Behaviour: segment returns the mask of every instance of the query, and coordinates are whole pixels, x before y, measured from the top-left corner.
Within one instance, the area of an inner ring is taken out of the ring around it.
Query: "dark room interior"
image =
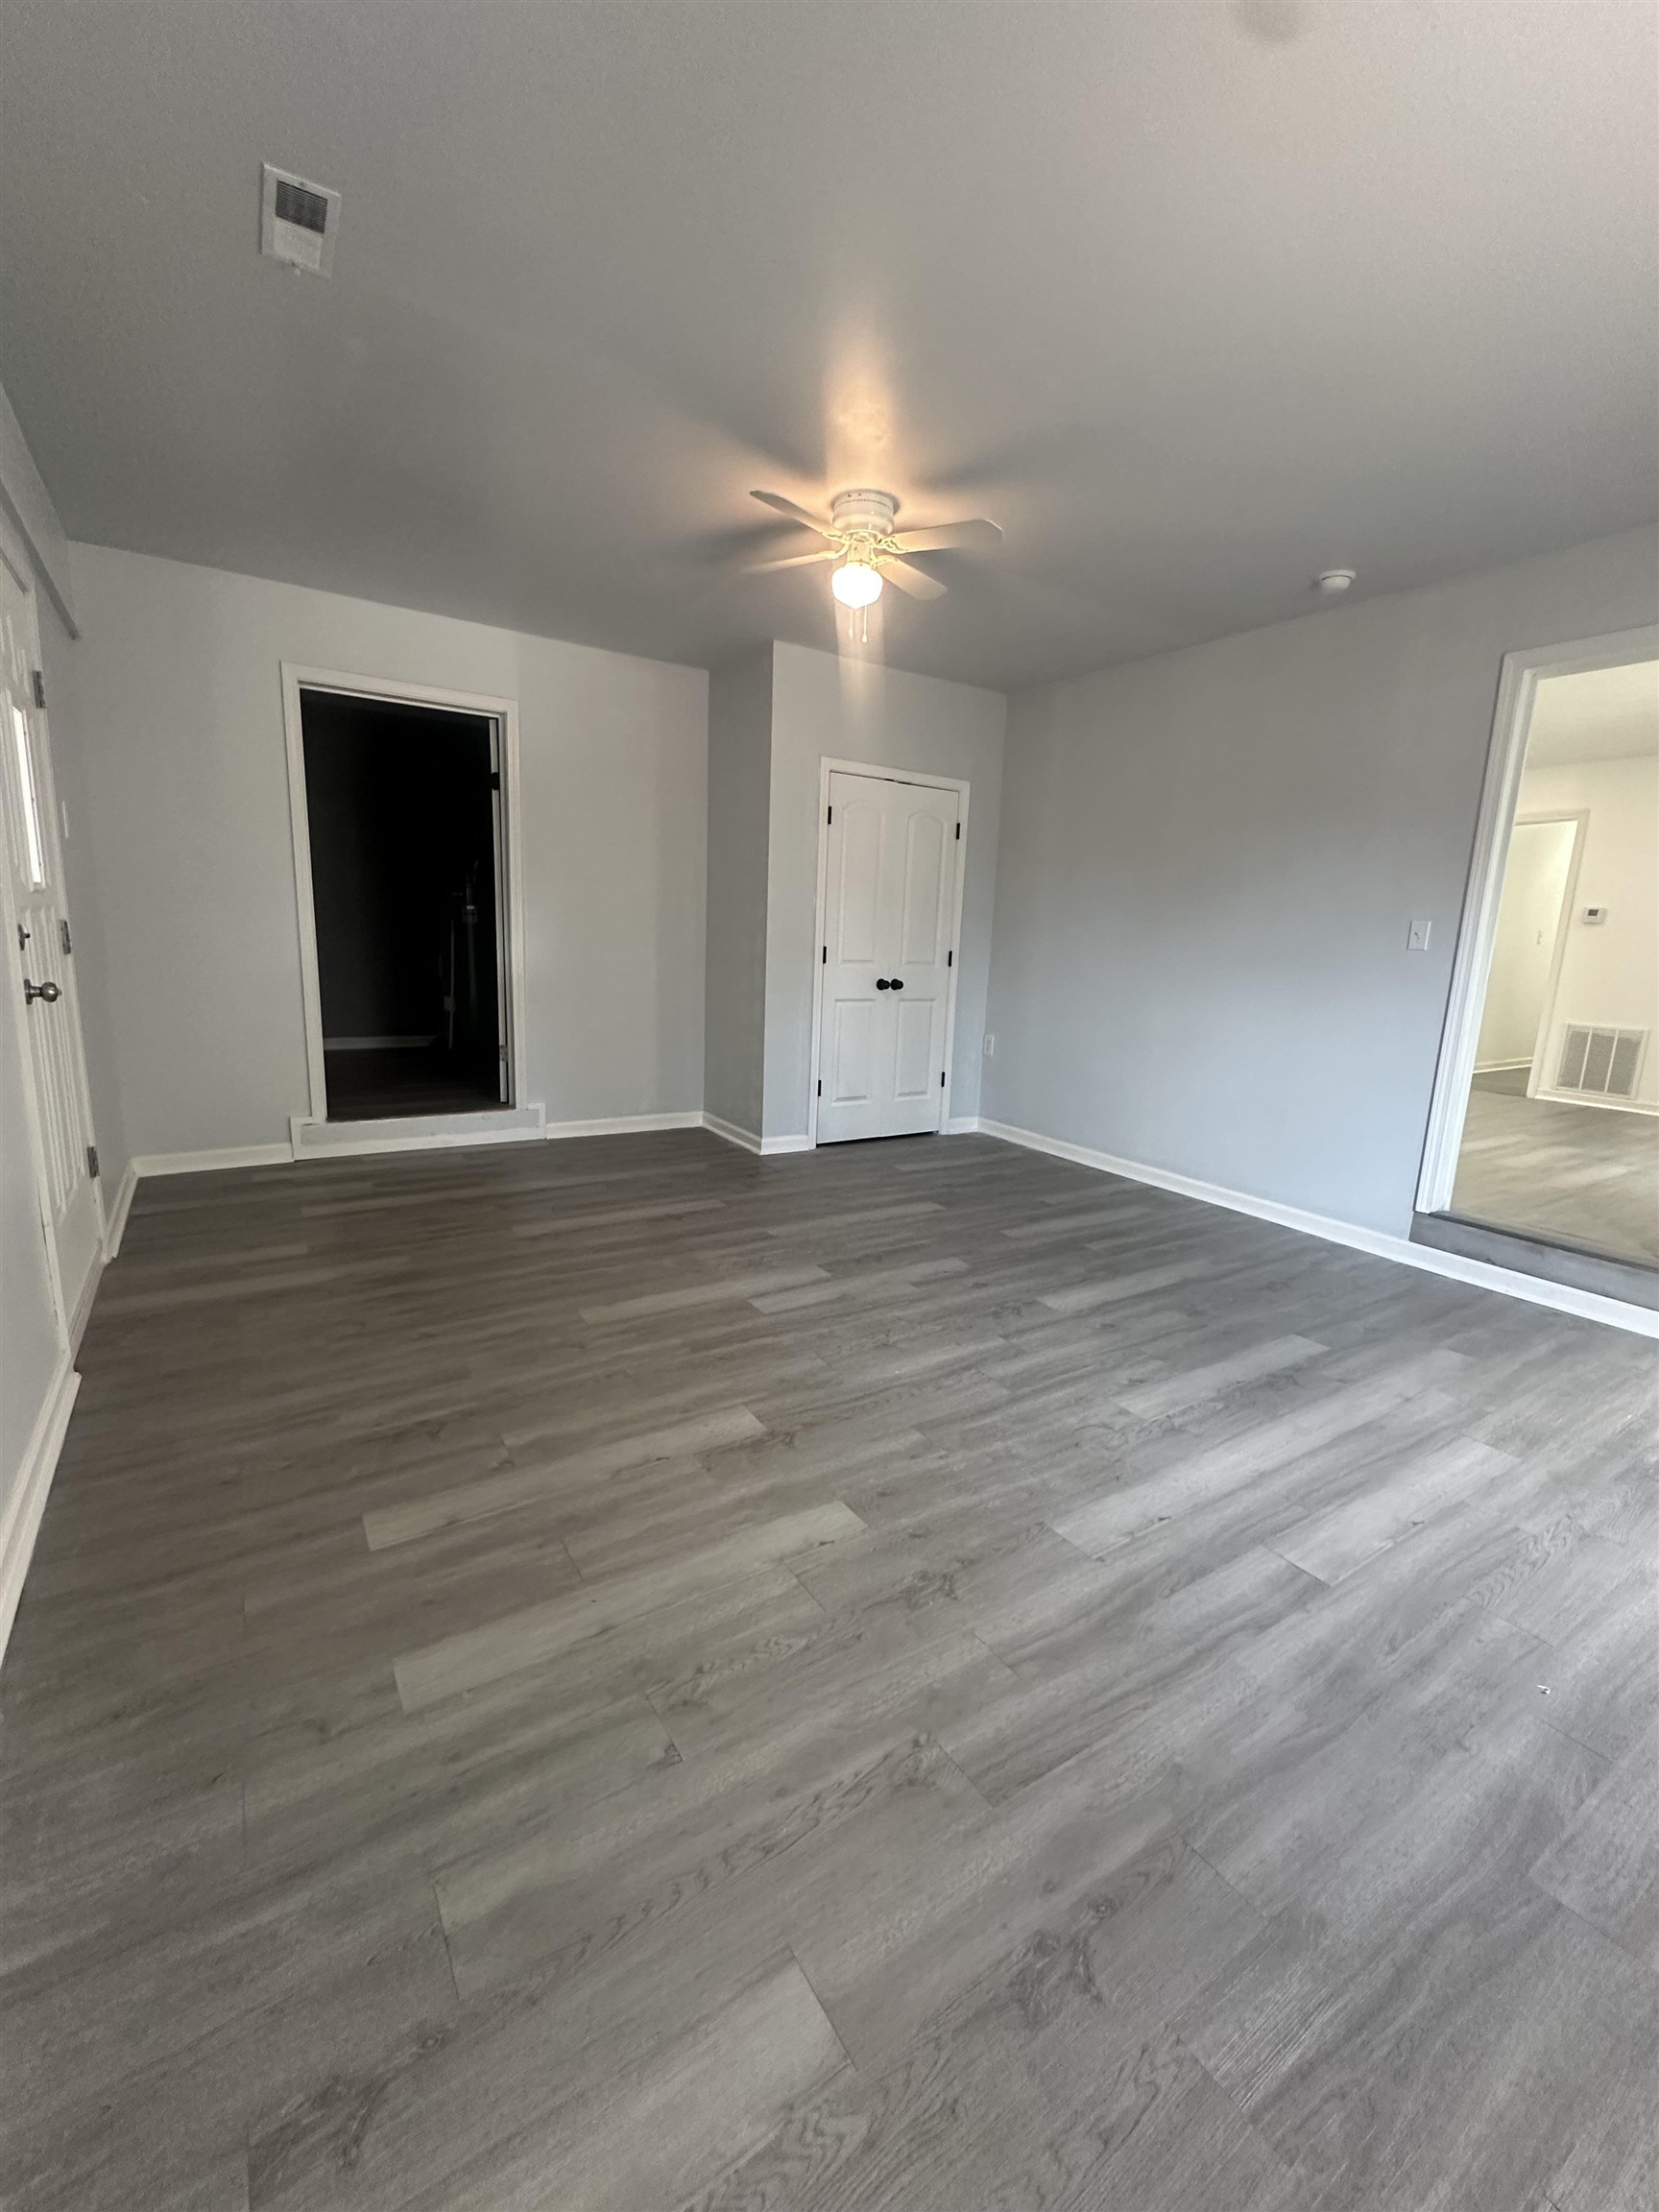
[[[455,1112],[496,1105],[505,1094],[499,1006],[493,726],[488,717],[310,690],[302,694],[306,791],[329,1119],[333,1120]]]

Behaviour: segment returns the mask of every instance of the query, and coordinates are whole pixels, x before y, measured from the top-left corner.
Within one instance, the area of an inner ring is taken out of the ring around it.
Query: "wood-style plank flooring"
[[[1659,1266],[1659,1118],[1647,1114],[1526,1097],[1527,1070],[1478,1075],[1473,1079],[1455,1185],[1453,1211],[1468,1220],[1571,1244],[1650,1267]]]
[[[328,1118],[336,1120],[368,1119],[468,1112],[498,1101],[493,1082],[455,1064],[440,1046],[428,1048],[325,1050],[325,1073]]]
[[[1659,2177],[1659,1778],[1651,1344],[974,1137],[849,1147],[759,1162],[697,1132],[146,1182],[82,1352],[84,1382],[0,1685],[0,2199],[11,2212],[345,2212],[1116,2209],[1125,2212],[1645,2212]]]

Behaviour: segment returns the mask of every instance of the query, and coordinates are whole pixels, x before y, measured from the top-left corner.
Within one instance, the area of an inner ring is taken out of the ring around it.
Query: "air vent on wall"
[[[297,270],[322,276],[330,275],[341,202],[339,193],[267,165],[263,166],[260,252]]]
[[[1565,1031],[1556,1085],[1557,1090],[1608,1097],[1634,1097],[1647,1036],[1647,1030],[1569,1025]]]

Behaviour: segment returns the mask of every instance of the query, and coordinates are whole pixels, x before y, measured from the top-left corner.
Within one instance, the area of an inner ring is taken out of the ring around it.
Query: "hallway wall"
[[[1509,842],[1476,1057],[1478,1070],[1530,1065],[1546,1010],[1551,974],[1576,834],[1574,822],[1516,821]],[[1531,812],[1524,796],[1519,812]]]
[[[1522,780],[1520,807],[1523,812],[1587,812],[1584,844],[1557,987],[1548,1013],[1550,1031],[1540,1089],[1549,1092],[1558,1069],[1562,1033],[1569,1022],[1647,1029],[1650,1039],[1638,1082],[1637,1101],[1659,1110],[1659,759],[1650,756],[1528,769]],[[1582,914],[1592,904],[1607,908],[1605,922],[1587,925]]]

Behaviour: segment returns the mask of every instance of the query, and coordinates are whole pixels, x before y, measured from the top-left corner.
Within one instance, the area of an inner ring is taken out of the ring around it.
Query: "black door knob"
[[[890,984],[886,978],[878,977],[876,980],[876,988],[879,991],[885,991],[890,988]]]
[[[25,976],[24,985],[26,1005],[39,998],[49,1003],[56,1003],[60,996],[60,986],[56,982],[50,981],[37,985]]]
[[[902,991],[904,987],[902,979],[895,977],[891,979],[888,987],[895,991]]]

